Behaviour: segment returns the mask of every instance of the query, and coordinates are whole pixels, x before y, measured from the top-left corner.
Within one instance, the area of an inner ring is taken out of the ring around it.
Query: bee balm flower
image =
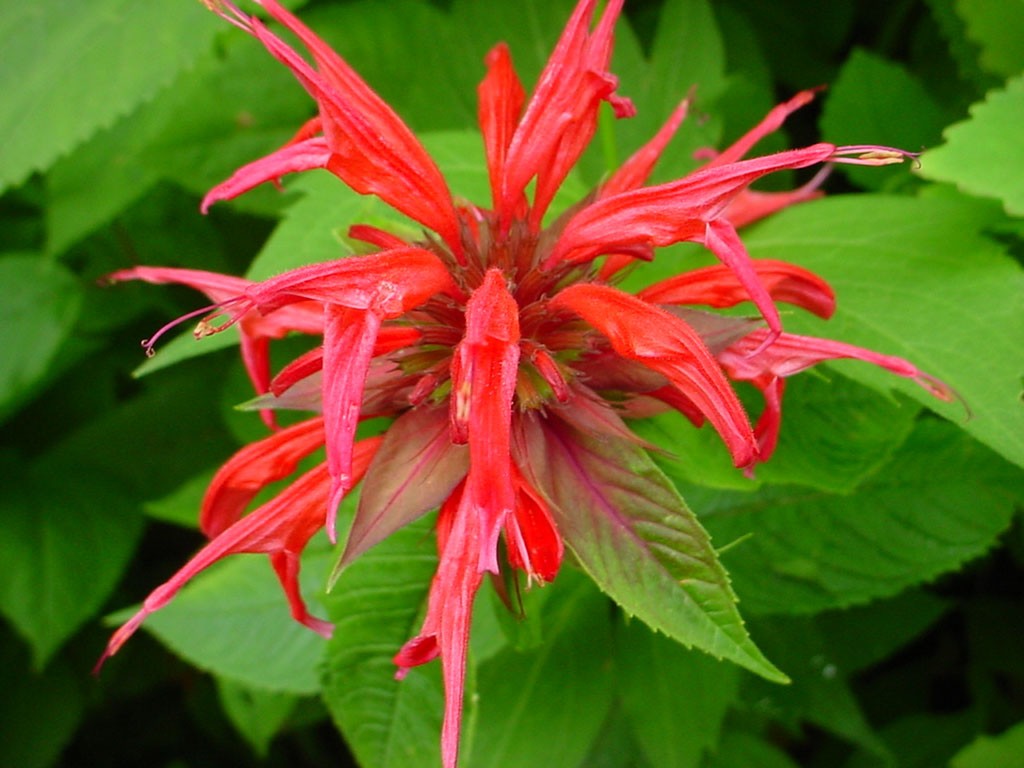
[[[201,527],[211,540],[187,565],[147,599],[142,608],[112,639],[103,658],[115,652],[148,614],[166,604],[187,580],[218,559],[239,552],[267,552],[297,620],[326,635],[330,624],[309,615],[298,591],[299,553],[322,526],[334,539],[337,503],[361,481],[360,501],[341,560],[343,566],[405,524],[437,508],[439,562],[422,628],[394,657],[400,673],[440,656],[446,692],[441,756],[447,768],[456,765],[472,602],[485,574],[514,569],[541,583],[555,580],[567,543],[585,569],[600,575],[613,568],[582,546],[578,534],[599,514],[619,524],[638,509],[655,509],[660,520],[685,515],[672,499],[618,501],[618,477],[645,446],[623,420],[655,404],[712,424],[738,467],[748,469],[771,453],[779,425],[782,377],[825,359],[856,356],[918,381],[945,398],[949,391],[908,363],[843,345],[784,334],[777,301],[828,317],[835,300],[825,281],[797,266],[750,259],[735,226],[815,195],[820,176],[799,191],[773,196],[750,192],[752,182],[775,171],[839,162],[882,164],[903,159],[894,149],[825,144],[744,160],[752,145],[812,96],[808,91],[777,108],[745,137],[684,178],[652,187],[644,182],[687,111],[685,100],[658,133],[590,196],[552,222],[549,208],[557,191],[594,134],[602,102],[623,118],[635,112],[608,68],[621,0],[609,0],[596,20],[596,0],[580,0],[528,99],[504,44],[491,51],[477,95],[492,201],[477,205],[455,201],[439,169],[407,126],[342,59],[275,0],[258,3],[303,43],[309,62],[261,22],[229,2],[207,2],[216,12],[260,41],[299,81],[317,103],[318,113],[287,146],[242,168],[206,196],[202,209],[289,173],[324,168],[359,193],[375,195],[422,226],[423,235],[407,240],[368,225],[353,225],[349,235],[373,246],[374,253],[305,266],[258,283],[186,270],[139,268],[120,271],[113,278],[190,284],[217,302],[195,331],[199,337],[240,324],[246,363],[263,409],[305,407],[316,415],[240,450],[215,476],[202,505]],[[635,258],[652,259],[657,248],[686,240],[704,245],[721,264],[683,273],[633,295],[616,286],[622,267]],[[291,330],[323,337],[321,344],[271,377],[265,345]],[[326,459],[251,513],[244,509],[261,488],[295,473],[298,462],[323,447]],[[750,380],[765,393],[767,406],[755,429],[735,394],[729,379]],[[730,306],[750,300],[764,322],[693,312],[685,305]],[[383,435],[355,442],[359,422],[379,415],[392,418]],[[720,607],[735,634],[743,632],[727,586]],[[751,655],[724,654],[761,671],[771,666]],[[584,488],[604,506],[575,499],[572,488]],[[627,581],[632,562],[613,564]]]

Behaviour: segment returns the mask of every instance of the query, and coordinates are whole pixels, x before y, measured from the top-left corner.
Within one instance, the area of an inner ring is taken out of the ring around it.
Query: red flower
[[[456,764],[472,601],[485,573],[517,568],[539,583],[555,579],[565,546],[558,529],[578,512],[556,503],[558,474],[540,466],[538,446],[576,467],[594,438],[642,446],[623,421],[657,403],[714,426],[739,467],[749,468],[772,453],[778,428],[783,377],[824,359],[855,356],[913,378],[944,398],[950,391],[906,362],[844,345],[783,334],[777,301],[792,303],[827,318],[835,307],[832,292],[820,278],[786,262],[750,260],[735,227],[813,195],[823,175],[796,192],[768,196],[749,191],[750,183],[775,171],[840,161],[877,164],[901,161],[903,153],[879,147],[840,147],[824,144],[743,160],[755,142],[813,96],[805,91],[774,110],[749,134],[683,179],[655,186],[643,183],[687,112],[685,100],[658,134],[587,199],[545,228],[550,201],[594,134],[602,101],[624,118],[635,111],[607,69],[621,0],[609,0],[595,23],[596,0],[580,0],[530,98],[526,98],[504,44],[491,51],[479,93],[479,117],[491,187],[491,207],[456,204],[438,168],[408,128],[341,58],[274,0],[260,4],[304,44],[310,64],[259,21],[228,2],[207,3],[225,18],[251,34],[291,70],[317,103],[320,113],[281,150],[245,166],[207,195],[202,209],[291,172],[323,167],[360,193],[376,195],[429,231],[413,243],[369,226],[353,226],[349,234],[376,247],[372,254],[303,267],[259,283],[199,272],[142,268],[115,273],[114,278],[181,283],[200,289],[216,303],[196,331],[198,337],[240,324],[246,363],[263,409],[300,406],[322,414],[243,449],[216,474],[202,506],[201,527],[212,540],[114,635],[103,658],[115,652],[148,614],[165,604],[188,579],[213,562],[235,552],[268,552],[297,620],[326,635],[329,625],[308,615],[297,590],[298,555],[316,530],[325,525],[333,539],[337,502],[363,480],[359,505],[341,561],[344,565],[400,527],[438,507],[437,535],[440,558],[422,630],[394,656],[401,674],[440,655],[447,695],[442,741],[444,766]],[[652,259],[655,248],[683,241],[702,243],[722,264],[681,274],[632,295],[614,286],[622,267],[635,258]],[[323,334],[323,344],[270,377],[265,344],[290,330]],[[246,504],[267,484],[287,477],[322,444],[327,459],[258,509],[244,515]],[[765,393],[767,407],[753,429],[728,379],[750,380]],[[751,300],[767,324],[693,313],[680,305],[728,306]],[[359,421],[384,414],[394,419],[383,437],[353,442]]]

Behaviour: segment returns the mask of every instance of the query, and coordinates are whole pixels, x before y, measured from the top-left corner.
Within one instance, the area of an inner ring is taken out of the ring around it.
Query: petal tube
[[[579,315],[607,338],[618,355],[638,362],[664,376],[704,414],[723,438],[737,466],[750,466],[757,459],[757,448],[747,416],[716,361],[699,336],[686,322],[640,299],[611,287],[594,284],[577,284],[566,288],[550,301],[551,309],[566,308]]]
[[[452,375],[452,423],[457,434],[466,433],[469,442],[470,466],[463,502],[485,521],[482,530],[483,544],[479,553],[480,568],[497,572],[497,544],[504,518],[513,510],[515,501],[510,452],[510,436],[513,400],[518,372],[520,334],[517,303],[506,287],[505,278],[499,270],[493,269],[486,274],[483,284],[472,294],[466,309],[466,334],[456,349]]]
[[[397,676],[402,677],[408,668],[424,663],[440,655],[445,689],[445,709],[442,730],[442,763],[445,768],[455,768],[457,763],[465,683],[465,667],[474,598],[482,580],[482,574],[478,566],[479,554],[483,541],[482,521],[465,492],[451,520],[451,530],[447,536],[430,592],[427,616],[420,634],[411,640],[395,655],[394,662],[399,668]]]

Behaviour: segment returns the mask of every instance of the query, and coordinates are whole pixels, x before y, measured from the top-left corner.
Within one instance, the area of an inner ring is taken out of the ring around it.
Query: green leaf
[[[326,599],[329,615],[336,625],[334,635],[329,644],[322,679],[322,697],[360,764],[372,768],[438,765],[443,694],[438,663],[412,669],[402,681],[396,681],[392,658],[406,641],[418,633],[421,613],[436,564],[435,547],[431,533],[432,519],[426,519],[403,528],[361,556],[346,569]]]
[[[5,563],[0,573],[0,610],[31,645],[35,668],[41,668],[55,651],[101,607],[129,562],[142,531],[142,519],[121,488],[107,476],[46,456],[27,466],[13,458],[4,457],[2,475],[8,479],[6,493],[0,497],[0,562]]]
[[[278,693],[309,694],[319,691],[318,669],[327,644],[323,638],[291,619],[285,597],[267,558],[261,555],[238,555],[214,566],[196,578],[168,605],[148,618],[143,626],[173,651],[200,669],[245,686]],[[303,595],[313,614],[323,614],[319,606],[330,556],[327,552],[310,552],[304,556],[300,582]]]
[[[690,491],[691,500],[702,512],[702,520],[717,541],[727,542],[749,537],[722,555],[747,610],[758,613],[811,613],[893,595],[910,586],[923,583],[984,553],[1010,522],[1021,478],[1018,470],[943,422],[931,420],[921,423],[889,465],[851,496],[833,496],[801,488],[783,487],[766,488],[755,494]]]
[[[786,318],[786,330],[840,340],[904,358],[950,385],[961,397],[974,416],[966,421],[962,405],[942,402],[917,385],[865,363],[845,360],[828,364],[851,378],[881,390],[898,389],[962,426],[965,430],[1012,461],[1024,466],[1024,408],[1020,407],[1021,378],[1020,351],[1024,346],[1024,274],[1018,264],[1004,255],[1000,247],[978,233],[992,222],[991,210],[966,200],[920,199],[862,195],[826,199],[791,208],[763,223],[744,238],[753,257],[787,259],[822,275],[836,289],[837,311],[828,323],[801,313]]]
[[[837,611],[827,611],[815,617],[816,624],[837,666],[848,674],[876,664],[925,633],[948,610],[948,603],[923,590],[904,592],[890,599]]]
[[[334,47],[409,125],[418,131],[459,129],[474,126],[476,121],[475,85],[484,75],[483,53],[503,35],[495,36],[493,30],[504,30],[508,27],[493,27],[490,37],[476,39],[466,28],[470,23],[458,12],[444,13],[427,0],[390,0],[386,3],[368,0],[316,7],[303,16],[305,22]],[[473,4],[488,13],[512,7],[505,3]]]
[[[1004,89],[991,91],[984,101],[970,107],[971,118],[950,127],[944,132],[945,144],[924,154],[921,159],[921,175],[933,180],[953,182],[964,192],[1001,200],[1007,212],[1015,216],[1024,216],[1024,177],[1007,169],[1024,167],[1024,146],[1018,137],[1020,126],[1024,120],[1024,75],[1008,81]]]
[[[57,764],[61,752],[79,725],[85,709],[85,694],[81,670],[59,658],[42,672],[31,671],[24,650],[8,632],[0,635],[0,654],[5,662],[0,669],[0,684],[4,693],[0,700],[0,722],[4,723],[4,735],[0,742],[0,765],[15,766],[19,768],[47,768]]]
[[[886,463],[911,432],[918,407],[908,401],[882,398],[874,391],[843,376],[824,377],[812,374],[795,377],[787,382],[784,423],[776,451],[768,462],[757,466],[753,478],[748,478],[734,466],[721,437],[711,428],[695,429],[678,414],[666,414],[632,423],[634,431],[668,453],[654,455],[655,462],[674,480],[710,487],[750,491],[766,483],[803,485],[835,493],[849,493]],[[748,409],[753,416],[764,405],[757,402]]]
[[[995,737],[982,735],[955,755],[950,762],[950,768],[1019,768],[1024,750],[1024,721],[1007,729]]]
[[[72,332],[82,305],[82,292],[76,278],[60,265],[32,255],[7,254],[0,258],[0,284],[6,288],[0,315],[0,338],[4,339],[4,351],[0,358],[0,422],[12,413],[47,377],[59,351]]]
[[[884,759],[888,756],[888,750],[869,725],[846,681],[847,672],[839,667],[810,619],[782,618],[756,621],[757,632],[762,644],[792,679],[791,686],[771,686],[751,677],[745,697],[756,702],[758,710],[769,714],[775,719],[795,726],[805,721],[826,729]]]
[[[911,151],[936,144],[947,119],[921,84],[900,65],[858,48],[848,59],[827,94],[821,125],[823,140],[840,145],[873,144],[904,148]],[[839,169],[860,186],[875,189],[907,182],[910,178],[902,166],[878,168],[839,164]],[[900,114],[900,119],[894,121],[893,114]]]
[[[217,687],[221,703],[227,716],[236,729],[250,745],[258,756],[265,758],[268,753],[270,742],[286,723],[297,705],[298,698],[290,694],[263,690],[242,685],[230,680],[217,677]]]
[[[955,0],[957,13],[965,23],[967,36],[982,49],[977,61],[986,71],[1003,76],[1015,75],[1024,69],[1024,3],[1019,0]]]
[[[754,765],[760,768],[798,768],[798,764],[791,759],[786,753],[770,742],[743,731],[735,730],[726,732],[719,747],[706,763],[704,768],[749,768]]]
[[[597,585],[628,612],[688,647],[694,646],[718,658],[725,658],[779,683],[786,679],[758,650],[745,630],[727,577],[703,528],[670,483],[640,447],[622,440],[593,438],[549,421],[544,427],[534,422],[527,424],[524,449],[528,460],[523,468],[531,474],[531,481],[549,499],[556,524],[568,548]]]
[[[86,4],[61,0],[42,0],[31,3],[6,3],[0,13],[0,43],[7,61],[17,64],[0,69],[0,92],[5,93],[0,112],[0,135],[5,137],[0,149],[0,188],[21,182],[31,171],[42,170],[70,149],[156,93],[209,47],[221,23],[198,3],[164,0],[142,3],[131,0],[94,0]]]
[[[479,666],[477,686],[481,698],[472,718],[472,735],[465,765],[469,768],[530,768],[541,765],[552,768],[578,768],[612,705],[611,636],[607,600],[581,574],[562,572],[544,608],[544,643],[525,652],[510,647]]]
[[[686,649],[669,638],[653,633],[638,622],[630,622],[620,631],[616,645],[616,688],[620,691],[628,721],[638,743],[652,765],[662,768],[694,768],[701,764],[701,756],[717,744],[726,713],[737,697],[739,677],[737,668]],[[685,696],[685,706],[680,706],[680,696]]]

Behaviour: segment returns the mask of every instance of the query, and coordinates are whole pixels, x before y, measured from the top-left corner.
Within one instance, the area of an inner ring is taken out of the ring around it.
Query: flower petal
[[[650,286],[638,292],[637,297],[654,304],[703,304],[718,308],[730,307],[751,298],[732,269],[724,265],[714,265],[679,274]],[[808,270],[782,261],[764,259],[751,261],[751,265],[758,279],[773,300],[794,304],[824,318],[831,317],[835,307],[835,297],[829,285],[821,278]]]
[[[457,217],[448,187],[441,172],[411,131],[385,102],[332,50],[299,20],[274,0],[259,0],[263,7],[302,41],[320,69],[319,73],[255,17],[249,18],[249,30],[276,58],[287,66],[319,104],[325,144],[332,155],[326,167],[359,193],[376,195],[393,207],[440,234],[456,256],[460,258],[462,248]]]
[[[212,188],[202,200],[200,209],[204,214],[217,202],[232,199],[268,181],[276,181],[286,174],[327,167],[333,154],[323,137],[315,137],[285,146],[271,154],[243,166],[234,172],[231,177]]]
[[[724,440],[737,466],[748,466],[756,460],[757,448],[746,414],[717,363],[696,332],[684,321],[631,295],[610,287],[594,284],[576,284],[565,289],[549,302],[552,309],[565,308],[576,312],[607,338],[618,355],[639,362],[664,376],[705,414]]]
[[[483,538],[482,522],[467,494],[463,493],[457,510],[451,517],[451,528],[441,553],[439,565],[430,590],[427,615],[420,634],[405,644],[393,659],[399,670],[396,677],[403,677],[408,668],[424,663],[440,654],[445,688],[445,710],[442,729],[442,763],[445,768],[455,768],[458,757],[460,731],[465,685],[465,667],[474,597],[482,581],[482,575],[478,565]]]
[[[208,538],[215,538],[238,520],[251,500],[268,484],[283,479],[296,470],[299,461],[324,444],[323,419],[317,417],[286,428],[239,450],[215,474],[203,498],[200,514],[200,528]]]
[[[520,334],[517,303],[508,290],[503,274],[495,268],[486,274],[483,284],[471,295],[466,310],[466,334],[455,350],[452,371],[451,421],[456,435],[465,434],[469,442],[470,466],[463,502],[484,520],[482,529],[483,545],[480,551],[479,568],[497,572],[497,542],[504,519],[514,508],[515,499],[511,468],[510,441],[512,406],[518,372]]]
[[[332,480],[324,463],[302,475],[273,499],[236,522],[207,544],[182,568],[146,598],[140,610],[113,634],[96,666],[96,670],[124,644],[150,614],[163,607],[197,574],[227,556],[242,553],[265,553],[277,556],[273,563],[291,605],[293,617],[321,634],[330,635],[329,624],[308,614],[297,587],[298,560],[288,562],[288,558],[297,558],[308,542],[324,524],[324,507]],[[356,473],[360,475],[364,472],[380,443],[380,438],[371,438],[360,442],[355,456]]]
[[[498,209],[502,202],[502,181],[505,176],[505,165],[508,152],[523,106],[525,94],[514,68],[508,46],[502,43],[494,47],[488,54],[485,60],[488,69],[485,77],[478,88],[478,119],[483,137],[494,206]]]

